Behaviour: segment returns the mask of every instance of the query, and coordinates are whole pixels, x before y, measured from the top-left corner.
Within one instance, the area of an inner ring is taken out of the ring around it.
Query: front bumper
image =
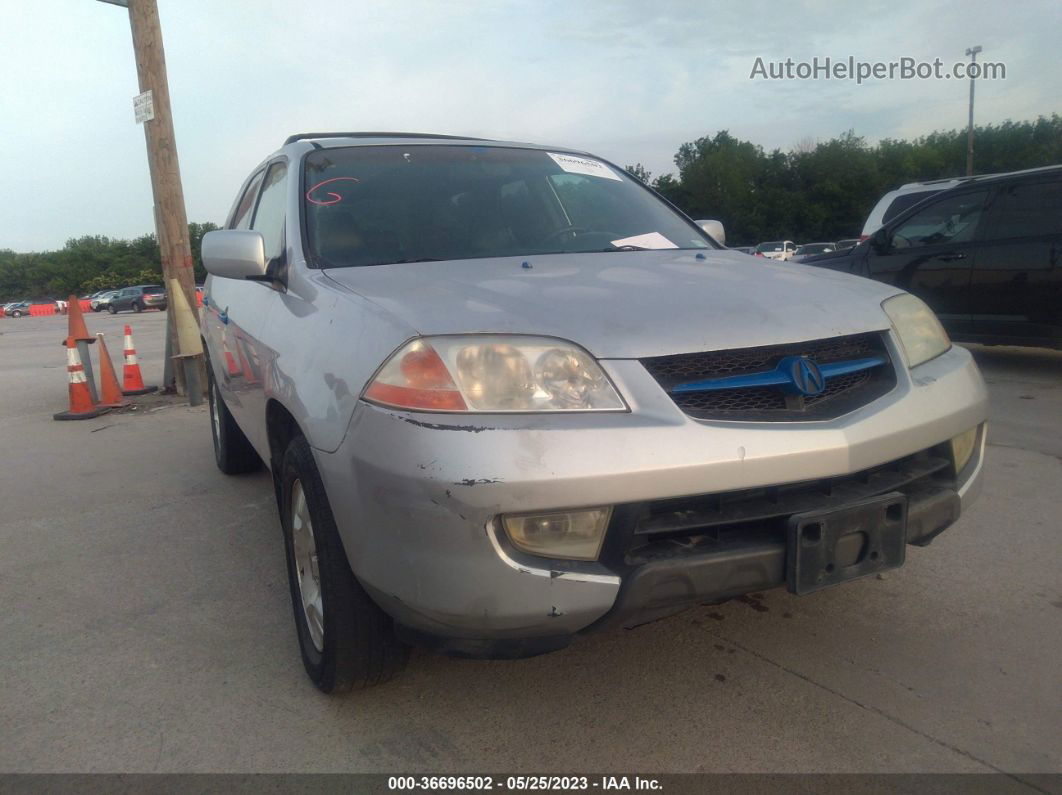
[[[498,514],[639,503],[837,477],[868,470],[930,448],[985,422],[988,394],[969,352],[955,348],[912,372],[899,371],[895,390],[853,413],[825,422],[760,423],[695,421],[681,413],[637,361],[602,362],[633,409],[630,414],[485,416],[405,414],[362,403],[356,411],[344,442],[333,452],[314,451],[351,564],[364,586],[410,638],[451,651],[488,656],[519,656],[560,647],[576,634],[617,623],[630,626],[691,605],[772,587],[785,583],[785,544],[766,543],[634,564],[606,556],[592,564],[550,560],[517,554],[495,526]],[[980,490],[983,433],[971,464],[948,484],[940,480],[931,492],[910,497],[909,542],[926,541],[952,523]],[[614,524],[625,514],[617,509]]]

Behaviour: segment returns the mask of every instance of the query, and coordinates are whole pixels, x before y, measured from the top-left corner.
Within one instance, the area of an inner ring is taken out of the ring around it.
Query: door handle
[[[938,255],[937,259],[941,261],[952,261],[965,259],[967,255],[961,252],[954,252]]]

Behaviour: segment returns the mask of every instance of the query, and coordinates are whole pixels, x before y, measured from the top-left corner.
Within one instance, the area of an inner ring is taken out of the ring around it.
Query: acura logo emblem
[[[784,372],[788,373],[794,392],[806,396],[820,395],[825,390],[825,378],[819,367],[810,359],[800,356],[788,357],[784,362]]]

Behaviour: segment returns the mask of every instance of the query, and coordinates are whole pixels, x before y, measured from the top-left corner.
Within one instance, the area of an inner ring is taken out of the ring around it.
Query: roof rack
[[[313,133],[303,133],[291,135],[285,140],[284,146],[300,140],[323,138],[400,138],[466,140],[481,141],[485,139],[468,136],[462,136],[426,133],[394,132],[315,132]]]

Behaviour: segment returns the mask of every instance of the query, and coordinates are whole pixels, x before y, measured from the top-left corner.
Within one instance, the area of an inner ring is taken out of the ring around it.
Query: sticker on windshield
[[[622,181],[610,168],[603,163],[593,159],[566,154],[546,153],[565,171],[569,173],[581,174]]]
[[[630,246],[634,246],[646,249],[677,249],[678,246],[661,234],[657,232],[648,233],[610,241],[612,245],[617,247]]]

